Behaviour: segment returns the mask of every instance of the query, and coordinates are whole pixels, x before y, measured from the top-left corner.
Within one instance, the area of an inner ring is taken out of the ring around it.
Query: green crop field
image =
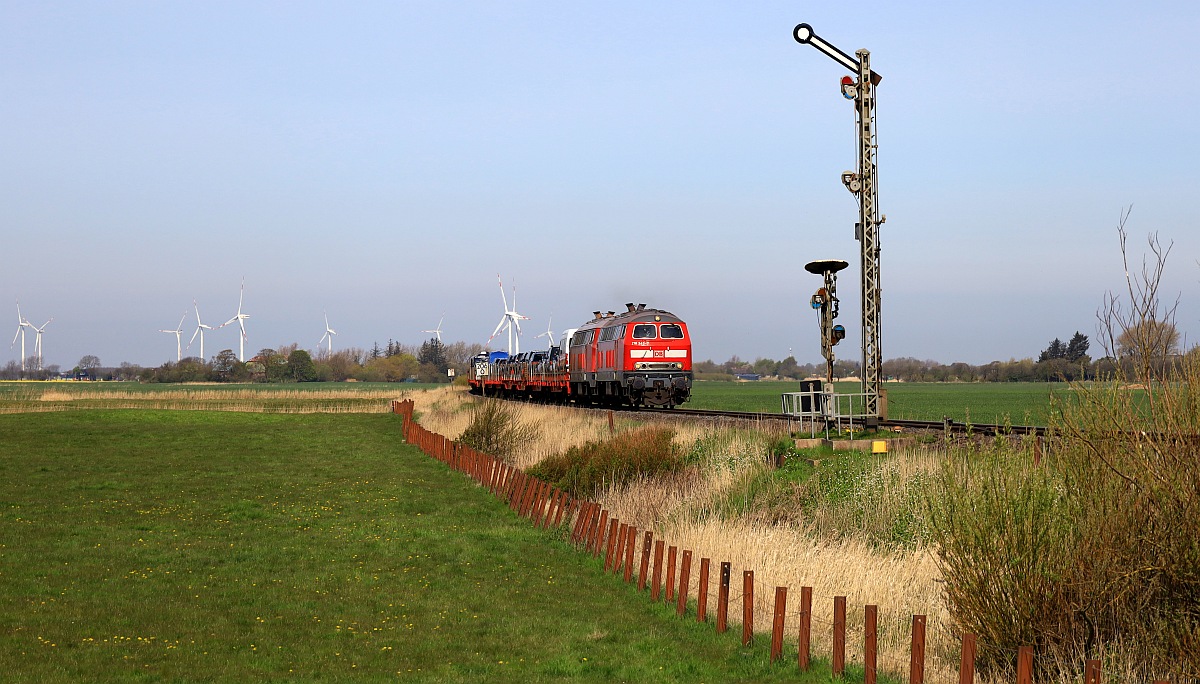
[[[888,417],[896,419],[925,420],[940,420],[946,415],[957,421],[981,424],[1002,424],[1006,418],[1014,425],[1046,425],[1051,393],[1066,391],[1066,383],[887,383],[885,387],[888,400]],[[798,383],[783,381],[733,382],[702,381],[695,383],[692,400],[686,406],[690,408],[747,411],[780,412],[782,393],[798,391]],[[837,383],[838,393],[856,393],[861,391],[859,383]]]
[[[601,569],[603,564],[563,543],[560,532],[536,531],[475,485],[404,443],[396,415],[234,413],[209,411],[77,410],[49,413],[0,415],[0,655],[6,682],[148,681],[628,681],[800,681],[793,656],[770,667],[764,638],[745,650],[737,637],[676,616]],[[829,680],[828,670],[817,669],[807,681]]]

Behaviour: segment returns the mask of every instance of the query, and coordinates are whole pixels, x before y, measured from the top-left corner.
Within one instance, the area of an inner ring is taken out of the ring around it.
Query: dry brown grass
[[[88,409],[129,409],[194,410],[275,413],[387,413],[390,409],[390,400],[404,396],[404,391],[344,389],[295,390],[266,386],[262,388],[226,389],[216,385],[196,385],[158,389],[118,390],[95,389],[90,385],[73,386],[68,384],[48,383],[21,387],[5,395],[0,395],[0,413],[33,413]]]
[[[882,672],[900,675],[908,666],[912,614],[927,614],[928,681],[951,681],[956,673],[958,646],[952,635],[934,560],[924,549],[879,551],[854,538],[819,542],[804,530],[788,526],[764,526],[747,519],[732,521],[714,520],[673,522],[657,532],[670,544],[693,551],[693,566],[688,592],[693,598],[699,593],[698,569],[701,556],[712,559],[708,604],[716,607],[720,561],[731,562],[730,621],[741,622],[743,570],[753,570],[755,583],[754,632],[760,635],[770,634],[775,586],[788,586],[787,634],[793,638],[798,621],[800,590],[805,585],[813,588],[812,632],[814,655],[828,659],[832,649],[833,597],[846,595],[848,607],[848,662],[861,664],[863,606],[878,604],[878,666]]]
[[[562,452],[571,447],[606,438],[609,434],[607,419],[597,416],[594,412],[567,407],[531,404],[518,404],[518,413],[520,422],[538,423],[541,427],[539,437],[530,450],[516,457],[513,465],[525,469],[552,455]],[[475,398],[462,388],[449,387],[417,392],[411,395],[422,426],[452,439],[457,439],[469,425],[471,417],[468,406]],[[631,423],[622,418],[615,421],[615,429],[627,429]]]

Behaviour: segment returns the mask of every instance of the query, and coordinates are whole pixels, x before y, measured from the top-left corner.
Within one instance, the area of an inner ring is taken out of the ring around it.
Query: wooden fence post
[[[647,530],[644,534],[640,563],[638,579],[638,590],[641,591],[645,590],[647,579],[647,575],[649,564],[650,553],[653,537],[652,532]]]
[[[710,562],[710,558],[702,558],[700,564],[698,594],[697,595],[697,622],[706,622],[706,615],[708,595]]]
[[[681,558],[677,603],[677,615],[682,617],[685,613],[690,581],[690,570],[692,553],[691,550],[684,550]]]
[[[675,590],[675,573],[676,565],[677,547],[673,545],[668,547],[665,588],[665,597],[668,604],[673,601]]]
[[[531,476],[519,506],[518,512],[521,517],[530,517],[534,502],[537,497],[540,490],[541,482]]]
[[[778,660],[782,653],[786,608],[787,587],[783,586],[778,586],[775,591],[775,597],[771,647],[770,656],[770,662],[773,663]]]
[[[548,512],[544,524],[545,528],[558,527],[558,521],[561,517],[565,506],[569,497],[566,492],[556,487],[552,487],[555,495],[552,507]]]
[[[549,483],[540,481],[534,503],[531,508],[530,513],[530,519],[535,527],[540,527],[541,518],[544,517],[545,511],[548,506],[552,492],[552,487]]]
[[[812,587],[803,586],[801,592],[801,604],[799,616],[798,651],[798,665],[800,670],[807,671],[810,666],[811,624],[812,613],[811,609],[812,597]]]
[[[1018,652],[1017,677],[1017,684],[1032,684],[1033,656],[1033,650],[1032,646],[1021,646]]]
[[[628,538],[630,527],[627,523],[622,523],[618,533],[617,551],[614,558],[613,570],[615,574],[620,571],[624,566],[625,548],[629,542]]]
[[[1101,661],[1098,659],[1088,659],[1085,664],[1084,684],[1100,684],[1101,680]]]
[[[556,511],[552,525],[555,529],[561,525],[564,514],[569,518],[569,509],[573,506],[574,501],[570,494],[564,491],[561,496],[559,505]]]
[[[844,675],[846,652],[846,612],[847,596],[835,596],[834,605],[832,671],[833,676],[840,678]]]
[[[531,475],[519,509],[519,515],[522,517],[529,517],[535,501],[540,493],[541,482]]]
[[[864,610],[864,684],[876,684],[877,678],[877,656],[878,652],[877,635],[878,613],[877,605],[865,605]]]
[[[963,635],[962,640],[959,677],[959,684],[973,684],[975,677],[976,641],[976,635],[968,633]]]
[[[578,543],[580,536],[580,532],[585,516],[585,511],[590,510],[586,505],[580,512],[576,519],[571,531],[570,541],[575,544]]]
[[[600,513],[599,521],[593,534],[592,549],[593,557],[599,557],[602,548],[602,544],[604,533],[604,529],[608,522],[608,513],[607,509],[603,509]]]
[[[654,563],[652,575],[651,596],[652,600],[656,601],[660,600],[663,553],[664,542],[660,539],[655,541],[654,554]]]
[[[743,573],[743,630],[742,641],[743,645],[749,645],[753,639],[754,617],[754,574],[752,570],[745,570]]]
[[[724,633],[727,629],[727,621],[729,590],[731,568],[729,562],[721,562],[720,580],[718,596],[718,609],[716,629],[717,633]]]
[[[910,662],[910,684],[924,684],[925,638],[926,615],[914,615],[912,625],[912,648]]]
[[[614,517],[609,520],[608,530],[605,548],[605,571],[611,570],[613,559],[614,550],[619,522],[619,519]]]
[[[509,499],[510,508],[514,511],[519,511],[519,506],[527,481],[527,476],[521,471],[518,472],[514,478],[514,482],[511,491],[511,495]]]
[[[623,579],[627,583],[631,582],[632,578],[632,569],[637,536],[637,528],[631,525],[628,530],[626,542]]]
[[[539,509],[535,521],[536,526],[540,529],[547,527],[553,513],[554,508],[558,503],[559,490],[548,482],[546,486],[547,490],[546,505],[544,509]]]

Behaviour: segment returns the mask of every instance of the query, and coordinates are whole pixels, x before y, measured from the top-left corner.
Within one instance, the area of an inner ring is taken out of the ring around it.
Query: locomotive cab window
[[[635,339],[655,339],[657,336],[657,332],[656,327],[652,324],[638,324],[634,326],[632,338]]]
[[[682,339],[685,337],[681,326],[677,324],[663,324],[660,329],[661,338],[666,339]]]

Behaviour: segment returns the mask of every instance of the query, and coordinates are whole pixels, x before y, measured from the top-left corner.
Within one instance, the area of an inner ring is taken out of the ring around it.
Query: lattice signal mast
[[[800,23],[794,29],[793,36],[798,43],[811,45],[854,73],[854,77],[846,76],[841,79],[841,91],[844,97],[855,102],[858,143],[858,172],[847,171],[842,174],[842,183],[858,198],[860,209],[855,238],[861,243],[862,319],[862,384],[865,397],[864,413],[875,418],[884,418],[881,408],[881,373],[882,359],[880,339],[881,317],[880,256],[879,227],[887,218],[880,214],[878,206],[875,119],[875,91],[882,78],[870,69],[870,56],[868,50],[860,49],[851,57],[815,34],[810,24]]]

